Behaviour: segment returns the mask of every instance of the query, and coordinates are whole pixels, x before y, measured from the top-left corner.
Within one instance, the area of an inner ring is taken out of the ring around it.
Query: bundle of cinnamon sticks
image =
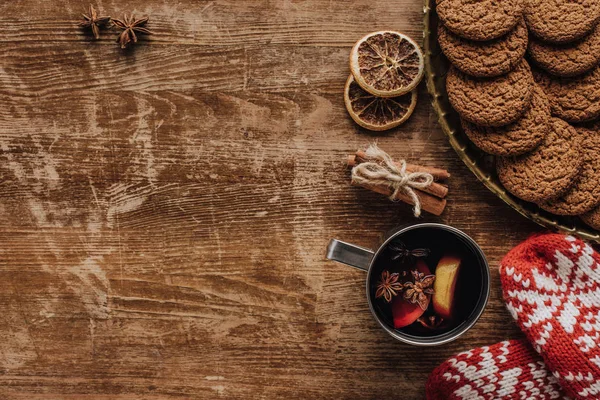
[[[417,172],[423,172],[433,175],[434,181],[430,186],[420,189],[413,189],[419,198],[421,208],[425,211],[437,216],[441,215],[446,206],[446,197],[448,193],[448,186],[439,182],[445,181],[451,177],[447,170],[436,168],[411,164],[407,164],[406,171],[410,173]],[[370,161],[365,152],[360,150],[353,154],[348,156],[347,165],[353,167],[359,164]],[[394,191],[390,186],[372,185],[362,184],[361,186],[367,189],[390,197]],[[399,190],[394,199],[401,201],[414,206],[414,202],[411,197]],[[399,166],[401,163],[394,163]]]

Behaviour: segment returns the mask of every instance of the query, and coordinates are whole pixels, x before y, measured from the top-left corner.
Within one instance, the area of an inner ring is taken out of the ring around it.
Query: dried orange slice
[[[381,31],[366,35],[355,44],[350,55],[350,69],[358,84],[369,93],[382,97],[395,97],[412,91],[419,83],[423,77],[424,61],[422,52],[418,45],[410,38],[402,33],[391,31]]]
[[[357,84],[353,76],[354,75],[350,75],[345,86],[344,98],[346,107],[350,115],[355,122],[364,128],[375,131],[381,131],[393,128],[402,124],[410,117],[414,110],[417,102],[417,91],[416,89],[409,93],[395,97],[381,97],[375,96],[366,91]]]

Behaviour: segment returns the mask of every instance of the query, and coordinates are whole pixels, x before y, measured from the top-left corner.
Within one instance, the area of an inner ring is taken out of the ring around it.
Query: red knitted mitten
[[[579,239],[558,234],[546,234],[530,238],[507,254],[502,262],[500,271],[504,297],[510,312],[535,349],[541,354],[548,368],[558,380],[566,393],[576,399],[600,399],[600,256],[589,246]]]
[[[499,400],[536,399],[540,400],[553,399],[566,399],[561,390],[556,379],[547,370],[544,363],[539,355],[533,351],[525,341],[506,341],[490,347],[484,347],[461,353],[445,362],[433,371],[426,386],[427,400],[481,400],[494,399]]]

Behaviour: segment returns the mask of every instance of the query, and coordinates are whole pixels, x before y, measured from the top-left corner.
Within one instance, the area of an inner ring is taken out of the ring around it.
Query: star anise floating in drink
[[[416,321],[418,322],[425,328],[433,330],[438,328],[443,324],[444,320],[444,319],[436,315],[433,315],[426,318],[427,317],[421,317]]]
[[[109,16],[98,16],[98,14],[94,7],[91,4],[89,7],[89,15],[81,14],[84,20],[79,23],[79,26],[91,30],[96,40],[100,38],[99,31],[101,27],[105,27],[111,19]]]
[[[388,303],[392,301],[393,297],[403,290],[403,285],[399,281],[399,273],[394,273],[390,274],[386,269],[382,273],[381,278],[378,284],[376,292],[376,298],[384,297],[384,298]]]
[[[387,270],[384,270],[378,283],[375,297],[379,298],[383,297],[389,304],[398,293],[403,293],[403,298],[412,304],[418,304],[424,310],[428,308],[430,295],[434,294],[433,285],[435,279],[435,275],[426,275],[415,270],[411,271],[413,281],[403,283],[399,281],[401,276],[399,273],[391,273]]]
[[[410,261],[415,258],[425,258],[430,254],[430,250],[425,248],[408,249],[404,243],[399,241],[393,242],[395,243],[390,244],[389,249],[394,253],[391,258],[395,261],[396,260],[402,260],[400,261],[408,260]]]
[[[403,285],[405,289],[404,294],[404,299],[414,304],[418,304],[423,310],[426,310],[429,304],[429,299],[428,295],[432,295],[434,293],[433,286],[435,279],[435,275],[426,275],[417,271],[412,271],[414,282],[407,282]]]
[[[140,33],[149,35],[154,33],[144,27],[148,23],[149,19],[148,17],[137,19],[133,16],[124,15],[123,20],[117,19],[113,19],[113,23],[119,28],[123,30],[119,37],[117,40],[123,50],[133,43],[137,43],[138,39],[136,33]]]

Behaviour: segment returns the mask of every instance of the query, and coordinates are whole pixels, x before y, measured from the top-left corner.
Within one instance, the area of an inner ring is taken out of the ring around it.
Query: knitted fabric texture
[[[489,347],[484,347],[461,353],[445,362],[433,371],[427,383],[426,390],[427,400],[486,400],[490,399],[507,400],[537,399],[541,400],[552,399],[566,399],[559,386],[557,379],[548,372],[544,363],[539,355],[533,351],[526,341],[505,341]]]
[[[537,352],[541,354],[548,368],[558,380],[566,394],[575,399],[600,399],[600,256],[588,245],[576,238],[557,234],[546,234],[531,238],[515,248],[502,260],[500,269],[503,293],[508,309]]]

